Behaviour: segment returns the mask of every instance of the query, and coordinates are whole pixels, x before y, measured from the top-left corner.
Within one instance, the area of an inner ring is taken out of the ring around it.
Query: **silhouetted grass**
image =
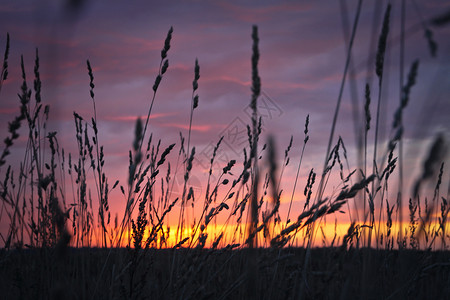
[[[323,169],[310,170],[307,182],[299,183],[299,173],[309,136],[309,114],[306,120],[302,147],[287,215],[280,213],[281,193],[288,188],[283,183],[284,170],[289,167],[294,135],[287,146],[280,171],[274,136],[262,144],[261,125],[258,104],[262,84],[258,68],[260,58],[258,28],[254,26],[252,32],[251,106],[252,111],[251,124],[247,125],[248,145],[242,149],[242,158],[229,160],[219,171],[213,168],[223,137],[218,140],[211,157],[204,198],[196,194],[190,180],[194,167],[195,147],[191,145],[191,131],[195,110],[199,105],[198,87],[200,76],[199,62],[195,60],[187,146],[181,132],[179,143],[167,145],[155,139],[148,126],[158,89],[169,66],[168,55],[174,28],[167,33],[145,123],[136,120],[133,143],[129,152],[128,180],[124,183],[117,181],[111,187],[103,166],[108,162],[100,141],[93,69],[88,59],[87,69],[94,116],[90,121],[74,111],[76,153],[67,155],[59,145],[57,132],[47,132],[46,128],[50,110],[42,101],[38,51],[35,59],[33,89],[28,87],[23,58],[21,64],[23,81],[19,95],[20,113],[9,124],[0,163],[1,177],[2,220],[8,219],[9,227],[1,230],[2,247],[0,254],[0,295],[8,299],[72,298],[77,299],[193,299],[206,298],[229,299],[368,298],[372,299],[415,298],[448,298],[450,294],[450,261],[448,225],[449,199],[440,193],[447,147],[444,135],[437,136],[424,162],[420,177],[416,180],[413,197],[407,200],[401,183],[397,201],[388,199],[388,186],[403,150],[401,144],[403,129],[402,117],[418,72],[418,60],[413,61],[406,84],[400,79],[400,106],[392,115],[394,121],[385,152],[378,151],[378,133],[383,84],[384,60],[390,28],[390,4],[386,9],[374,62],[378,83],[373,162],[367,160],[368,134],[371,129],[371,88],[369,83],[365,84],[362,138],[359,156],[364,158],[359,166],[350,171],[344,140],[334,136],[343,90],[351,61],[352,45],[355,38],[362,1],[359,1],[348,49],[341,86],[333,119]],[[336,228],[330,247],[324,232],[324,218],[345,211],[350,215],[351,223],[345,236],[338,236]],[[18,165],[6,165],[9,153],[22,131],[28,136],[24,158]],[[122,214],[111,217],[109,193],[119,188],[126,206]],[[304,204],[301,210],[290,209],[297,196],[297,184],[304,184]],[[0,91],[8,72],[9,34],[8,36],[0,81]],[[425,181],[436,182],[433,196],[429,197],[420,189]],[[402,221],[402,203],[409,200],[409,222],[397,224],[396,220]],[[174,198],[175,176],[181,172],[183,178],[181,194]],[[330,193],[326,184],[334,176],[340,180],[339,188]],[[322,235],[322,249],[314,247]],[[93,178],[95,187],[89,186],[89,178]],[[217,225],[218,216],[226,221]],[[316,173],[320,179],[316,188]],[[366,173],[372,167],[372,174]]]

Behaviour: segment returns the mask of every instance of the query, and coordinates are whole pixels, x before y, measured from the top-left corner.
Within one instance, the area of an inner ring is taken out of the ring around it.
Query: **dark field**
[[[303,268],[307,250],[302,248],[277,249],[211,250],[179,250],[89,249],[77,249],[71,248],[62,253],[54,249],[1,251],[0,291],[3,299],[212,299],[323,299],[448,299],[450,295],[450,252],[434,251],[393,250],[389,251],[363,249],[321,248],[311,249],[310,263],[307,269]]]

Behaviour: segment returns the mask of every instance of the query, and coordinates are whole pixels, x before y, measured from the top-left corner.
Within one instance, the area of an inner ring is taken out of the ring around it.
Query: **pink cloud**
[[[126,115],[122,115],[124,116],[107,116],[103,118],[104,120],[109,121],[128,122],[136,122],[136,120],[140,117],[143,122],[146,118],[146,116]],[[157,119],[166,117],[176,115],[176,113],[152,113],[149,119]]]
[[[189,125],[188,124],[170,123],[163,123],[158,125],[165,127],[179,128],[182,129],[187,130],[189,129]],[[211,125],[192,125],[190,130],[202,132],[206,132],[211,130],[213,126]]]
[[[7,108],[3,107],[4,108],[0,108],[0,114],[5,115],[11,115],[11,116],[15,114],[19,114],[19,110],[18,107]]]
[[[226,82],[234,83],[245,87],[249,87],[251,85],[251,81],[243,81],[238,79],[238,78],[226,75],[220,75],[216,77],[214,77],[212,76],[204,80],[204,81],[208,83],[211,82],[215,83]]]

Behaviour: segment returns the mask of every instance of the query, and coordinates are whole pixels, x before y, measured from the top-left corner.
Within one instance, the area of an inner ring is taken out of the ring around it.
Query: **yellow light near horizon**
[[[207,237],[203,248],[212,248],[215,242],[218,249],[233,245],[240,245],[237,247],[247,247],[246,242],[248,236],[246,223],[230,225],[220,223],[208,226],[201,232],[201,224],[198,228],[186,227],[177,232],[176,226],[169,226],[163,225],[150,245],[151,248],[166,249],[172,248],[177,245],[181,248],[193,248],[198,245],[200,232]],[[310,247],[337,247],[342,246],[344,238],[348,233],[351,223],[347,222],[325,223],[317,223],[312,227],[314,231]],[[433,232],[438,230],[439,226],[437,222],[428,224],[427,228],[422,228],[417,224],[415,238],[420,249],[425,249],[432,245],[432,249],[439,250],[443,245],[440,237],[433,239]],[[398,249],[398,238],[402,238],[405,244],[410,246],[410,224],[405,222],[402,227],[403,231],[400,237],[398,233],[401,225],[397,222],[393,222],[389,236],[389,248]],[[370,229],[368,225],[355,223],[351,243],[347,243],[347,246],[360,247],[366,247]],[[386,238],[388,233],[388,227],[384,224],[373,226],[371,246],[380,249],[384,249],[388,247]],[[271,231],[270,236],[264,236],[264,229],[257,233],[258,247],[270,247],[270,241],[285,228],[290,224],[280,223],[274,224],[267,224]],[[306,236],[306,228],[302,228],[295,234],[291,234],[289,241],[285,246],[302,247],[308,246],[308,240]],[[134,247],[132,230],[125,229],[120,244],[107,245],[114,247]],[[147,227],[142,242],[142,247],[144,247],[152,228]],[[90,246],[102,247],[100,240],[97,238],[92,240]],[[93,235],[94,237],[98,237],[97,233]],[[185,239],[185,243],[179,243]],[[424,233],[428,231],[428,236]]]

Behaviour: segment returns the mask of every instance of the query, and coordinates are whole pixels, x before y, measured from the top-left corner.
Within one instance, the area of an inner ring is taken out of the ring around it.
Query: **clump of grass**
[[[292,206],[292,204],[294,197],[297,184],[301,166],[306,145],[309,139],[308,131],[309,121],[309,114],[308,114],[305,121],[305,127],[304,132],[305,136],[303,141],[303,145],[297,170],[296,175],[294,182],[293,190],[291,196],[289,204],[289,207],[286,219],[286,225],[290,223],[290,221],[289,217]],[[307,187],[310,185],[310,178],[309,176]],[[305,203],[305,207],[306,207],[309,200],[308,198]],[[306,188],[305,186],[305,190],[306,192]],[[315,174],[314,177],[315,179]],[[311,187],[312,189],[312,184]]]
[[[164,43],[149,109],[145,123],[139,117],[136,122],[132,147],[129,153],[128,180],[123,186],[117,180],[110,190],[104,167],[106,162],[99,132],[93,70],[88,59],[89,92],[93,105],[93,118],[85,118],[74,111],[77,156],[69,154],[67,164],[64,152],[59,146],[56,132],[47,132],[49,107],[42,104],[38,51],[35,60],[33,91],[27,86],[23,57],[21,63],[23,84],[19,96],[21,113],[11,125],[0,167],[5,164],[9,149],[18,136],[22,121],[27,123],[28,135],[25,159],[18,171],[9,165],[1,183],[2,210],[11,222],[4,240],[4,249],[31,247],[31,252],[0,252],[0,265],[4,271],[11,269],[17,278],[2,276],[1,284],[17,283],[5,296],[31,298],[36,295],[63,295],[64,289],[49,287],[55,277],[58,284],[81,298],[120,296],[124,298],[151,297],[160,298],[330,298],[338,295],[342,298],[364,297],[372,293],[381,298],[408,297],[417,285],[424,295],[438,297],[446,294],[444,277],[448,272],[448,252],[437,256],[431,252],[440,236],[442,250],[447,249],[448,198],[440,197],[440,190],[444,173],[445,141],[441,134],[434,142],[409,202],[409,223],[403,239],[401,223],[397,230],[394,220],[400,209],[389,197],[391,177],[397,167],[396,146],[402,138],[403,116],[418,69],[418,61],[413,62],[406,84],[401,81],[401,103],[394,115],[393,134],[381,163],[377,162],[377,142],[385,54],[388,41],[391,6],[387,7],[379,40],[375,65],[379,91],[376,115],[373,172],[367,175],[368,134],[371,127],[371,100],[369,83],[365,86],[364,166],[350,171],[344,140],[340,136],[333,147],[334,132],[362,2],[359,0],[334,118],[319,187],[315,187],[316,177],[315,168],[311,168],[302,197],[303,207],[292,206],[300,200],[295,192],[306,145],[309,139],[309,114],[306,118],[303,143],[285,223],[281,221],[283,174],[289,165],[294,136],[288,142],[280,172],[273,136],[259,149],[258,145],[262,127],[258,107],[261,85],[258,67],[260,57],[258,27],[252,27],[251,124],[247,126],[248,146],[243,149],[243,157],[218,162],[218,152],[224,137],[220,138],[213,149],[204,199],[195,191],[189,180],[194,172],[196,148],[190,144],[194,110],[199,108],[198,83],[201,69],[195,59],[187,143],[181,132],[179,145],[165,143],[146,132],[157,92],[169,66],[168,57],[173,30],[169,30]],[[116,186],[120,188],[126,207],[120,222],[117,214],[114,227],[110,223],[109,194]],[[337,237],[337,213],[346,213],[350,221],[346,234]],[[438,176],[431,201],[421,195],[424,181],[434,180]],[[326,218],[334,217],[335,227],[331,248],[327,248]],[[180,168],[184,188],[178,197],[173,196],[175,177]],[[364,218],[361,224],[355,197],[364,194]],[[9,40],[8,36],[0,86],[7,77]],[[64,185],[66,173],[71,177],[73,194],[70,198]],[[338,186],[329,194],[327,186],[332,176],[339,178]],[[324,249],[313,249],[319,232],[322,236]],[[176,230],[169,228],[171,216],[175,216]],[[54,253],[59,254],[57,263],[49,264]],[[291,247],[300,239],[304,242],[302,248]],[[25,285],[32,280],[37,284],[28,290]],[[194,207],[201,205],[201,213],[195,215]],[[171,164],[174,155],[178,161],[174,169]],[[396,252],[396,247],[415,251]],[[190,205],[193,212],[193,219],[188,215]],[[94,250],[95,245],[110,249]],[[355,201],[354,211],[350,206],[350,201]],[[94,181],[94,189],[89,185],[90,179]],[[376,236],[372,245],[372,230]],[[226,219],[218,225],[218,218]],[[40,251],[36,259],[34,250]]]
[[[260,131],[259,133],[258,119],[257,100],[260,94],[261,88],[261,80],[258,71],[259,52],[258,45],[259,41],[258,34],[258,28],[253,25],[252,36],[253,43],[252,52],[252,88],[251,86],[252,93],[250,105],[252,112],[252,129],[250,138],[251,136],[250,153],[250,160],[253,160],[253,168],[252,187],[250,209],[251,220],[249,230],[249,238],[250,236],[249,244],[251,248],[257,245],[257,241],[254,241],[253,235],[256,231],[258,219],[258,203],[257,205],[258,197],[259,180],[258,161],[258,142]]]
[[[0,75],[0,93],[3,85],[3,83],[8,77],[8,61],[10,46],[10,40],[9,33],[7,33],[6,44],[3,61],[2,68]]]
[[[373,157],[373,174],[376,174],[377,164],[377,153],[379,129],[380,109],[382,97],[381,96],[383,79],[384,61],[389,31],[390,17],[391,6],[392,5],[388,4],[384,16],[382,28],[379,38],[378,43],[375,66],[375,72],[378,78],[378,97],[376,113],[375,124],[374,148]],[[373,202],[375,197],[375,182],[372,183],[371,199],[369,199],[370,215],[370,223],[368,241],[368,247],[371,247],[372,235],[372,229],[375,223],[374,206]]]

